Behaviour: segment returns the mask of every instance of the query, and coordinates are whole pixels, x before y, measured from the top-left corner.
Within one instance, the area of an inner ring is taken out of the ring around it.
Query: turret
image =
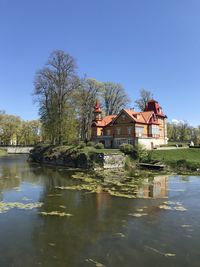
[[[154,112],[156,115],[165,116],[162,110],[162,108],[156,100],[149,100],[147,103],[144,111],[154,111]]]
[[[98,100],[96,100],[96,104],[95,104],[93,113],[94,115],[94,121],[99,122],[97,121],[102,121],[102,113],[100,105]]]

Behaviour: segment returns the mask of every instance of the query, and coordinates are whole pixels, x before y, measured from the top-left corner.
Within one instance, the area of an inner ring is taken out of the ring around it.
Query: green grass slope
[[[164,162],[168,162],[182,160],[187,160],[185,161],[200,163],[200,149],[192,149],[188,148],[186,149],[168,150],[156,150],[152,152],[153,158]]]

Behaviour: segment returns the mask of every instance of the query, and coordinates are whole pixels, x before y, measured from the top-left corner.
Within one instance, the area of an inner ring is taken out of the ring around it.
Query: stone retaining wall
[[[103,168],[106,169],[119,168],[123,168],[125,164],[125,155],[115,154],[104,154]]]
[[[29,154],[30,152],[31,149],[32,151],[33,147],[0,147],[1,149],[6,150],[8,154]]]

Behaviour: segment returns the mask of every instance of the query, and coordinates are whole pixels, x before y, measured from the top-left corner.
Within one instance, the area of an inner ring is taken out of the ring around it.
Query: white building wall
[[[137,139],[133,138],[129,137],[131,138],[114,138],[113,143],[114,148],[119,148],[121,144],[130,144],[134,145],[135,144],[135,140]]]
[[[138,143],[142,145],[147,149],[152,149],[161,145],[167,144],[167,140],[165,139],[148,138],[138,138]]]

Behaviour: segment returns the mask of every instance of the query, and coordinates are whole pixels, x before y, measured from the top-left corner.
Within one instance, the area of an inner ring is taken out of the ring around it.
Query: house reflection
[[[143,182],[137,185],[137,188],[133,194],[136,198],[166,198],[168,195],[168,176],[157,176],[153,178],[154,179],[150,178],[144,179]],[[97,209],[103,211],[108,204],[111,203],[112,196],[107,192],[105,192],[104,188],[101,186],[99,186],[97,192],[96,196],[97,204]]]
[[[146,179],[144,184],[138,189],[137,197],[142,198],[166,198],[168,194],[168,176],[157,176],[155,177],[154,177],[153,181],[149,181],[149,179]]]

